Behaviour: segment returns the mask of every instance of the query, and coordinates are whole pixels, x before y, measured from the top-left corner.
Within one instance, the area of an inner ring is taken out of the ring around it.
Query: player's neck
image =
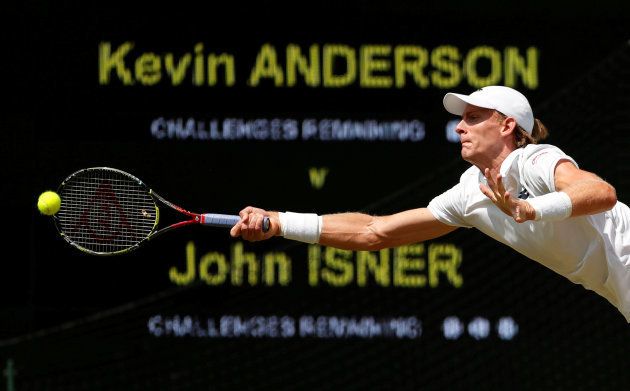
[[[487,167],[490,171],[491,174],[494,178],[498,174],[500,169],[503,162],[514,150],[513,148],[508,148],[507,146],[502,149],[495,155],[486,157],[478,162],[472,162],[476,167],[480,169],[481,172],[484,172]]]

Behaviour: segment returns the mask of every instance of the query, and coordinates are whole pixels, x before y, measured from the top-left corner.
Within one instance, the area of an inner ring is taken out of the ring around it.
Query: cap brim
[[[446,110],[451,113],[457,115],[462,115],[465,109],[468,104],[480,107],[487,108],[493,108],[492,105],[478,97],[472,97],[468,95],[459,94],[455,93],[447,93],[443,99],[443,104]]]

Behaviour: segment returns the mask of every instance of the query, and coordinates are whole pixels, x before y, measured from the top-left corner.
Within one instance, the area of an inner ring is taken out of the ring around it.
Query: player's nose
[[[462,119],[457,125],[455,130],[457,134],[461,135],[462,134],[466,132],[465,122]]]

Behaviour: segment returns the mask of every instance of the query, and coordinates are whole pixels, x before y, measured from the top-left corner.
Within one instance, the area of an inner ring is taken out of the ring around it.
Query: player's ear
[[[504,135],[513,135],[517,128],[517,124],[515,119],[512,117],[507,117],[506,116],[502,123],[503,125],[501,132]]]

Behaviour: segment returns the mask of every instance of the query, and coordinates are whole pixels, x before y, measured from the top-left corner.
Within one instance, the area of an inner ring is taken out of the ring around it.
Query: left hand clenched
[[[504,187],[502,178],[500,174],[497,175],[496,180],[490,175],[490,170],[486,168],[484,172],[488,185],[480,183],[480,190],[498,207],[506,214],[512,217],[516,222],[521,223],[526,221],[535,219],[535,212],[531,205],[525,201],[513,197]]]

